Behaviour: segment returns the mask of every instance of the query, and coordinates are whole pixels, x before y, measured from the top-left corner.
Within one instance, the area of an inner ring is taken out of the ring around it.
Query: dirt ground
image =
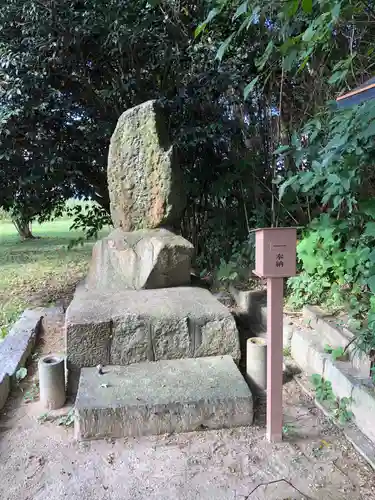
[[[264,438],[264,405],[259,404],[255,425],[251,427],[217,431],[207,431],[165,436],[79,443],[74,440],[72,428],[59,425],[55,414],[46,415],[38,401],[35,374],[22,387],[23,393],[18,389],[3,410],[0,420],[0,500],[142,500],[150,499],[171,500],[219,500],[250,499],[284,500],[289,499],[340,500],[375,499],[375,478],[372,470],[353,449],[338,429],[325,418],[293,380],[284,385],[284,429],[286,436],[283,443],[271,445]],[[63,348],[61,332],[62,313],[50,312],[48,319],[48,333],[39,347],[39,352],[60,352]],[[35,388],[34,397],[24,396]],[[70,411],[67,405],[63,413]]]

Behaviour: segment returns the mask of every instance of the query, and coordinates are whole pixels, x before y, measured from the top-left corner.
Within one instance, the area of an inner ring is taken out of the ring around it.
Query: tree
[[[8,185],[7,206],[17,199],[23,203],[30,202],[33,216],[51,214],[56,203],[72,195],[86,196],[96,200],[106,212],[109,204],[106,182],[107,150],[110,136],[121,112],[148,99],[158,99],[165,104],[171,134],[175,141],[186,180],[189,202],[182,226],[185,235],[197,244],[201,254],[210,253],[214,261],[220,241],[228,241],[226,252],[230,252],[230,241],[246,239],[248,228],[243,214],[254,220],[254,211],[270,200],[268,174],[264,175],[264,158],[268,153],[267,134],[267,120],[260,124],[257,116],[265,104],[249,105],[243,103],[241,97],[245,79],[255,68],[253,54],[246,50],[236,53],[217,70],[218,63],[214,57],[218,38],[227,36],[229,28],[226,22],[222,22],[219,32],[210,40],[194,40],[194,31],[206,9],[206,1],[193,4],[187,1],[176,4],[164,1],[154,8],[145,1],[124,2],[115,0],[104,3],[97,0],[81,0],[45,3],[33,0],[2,0],[0,4],[0,48],[2,88],[0,97],[7,110],[1,121],[0,136],[3,177],[15,180]],[[216,232],[215,243],[211,245],[204,240],[214,226]],[[260,177],[268,189],[258,189],[254,181]],[[248,138],[253,133],[261,136],[255,146]],[[251,173],[244,168],[244,155],[252,167]],[[35,191],[35,196],[25,197],[31,186]],[[232,234],[223,234],[223,227]]]
[[[270,106],[277,108],[278,120],[275,148],[274,181],[280,183],[279,194],[285,204],[287,196],[305,201],[311,224],[297,249],[302,272],[289,282],[291,304],[299,306],[308,303],[316,303],[335,310],[342,308],[349,313],[349,324],[357,332],[356,342],[358,347],[375,359],[375,208],[374,196],[375,180],[373,167],[375,160],[375,101],[337,112],[332,101],[339,93],[370,78],[375,63],[374,30],[375,10],[372,1],[324,0],[252,1],[242,2],[221,2],[216,5],[198,31],[204,28],[227,9],[234,23],[227,19],[233,30],[221,47],[239,47],[243,42],[242,31],[251,25],[256,25],[258,32],[256,47],[258,75],[249,81],[244,93],[245,98],[256,98],[260,94],[266,96]],[[324,209],[318,218],[312,211],[320,205]],[[215,25],[208,25],[212,32]]]

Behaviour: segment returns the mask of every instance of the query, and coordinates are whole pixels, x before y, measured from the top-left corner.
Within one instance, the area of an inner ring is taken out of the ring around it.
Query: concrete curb
[[[12,383],[15,379],[16,373],[19,368],[25,365],[27,360],[31,354],[41,329],[41,324],[43,317],[43,309],[25,310],[5,338],[0,344],[0,357],[1,361],[0,374],[0,410],[4,406],[10,391]]]
[[[253,323],[258,324],[258,323],[262,324],[261,312],[262,308],[266,301],[266,290],[240,290],[236,288],[231,284],[229,287],[229,293],[233,298],[235,302],[240,313],[244,314],[249,317],[250,322]]]
[[[354,338],[355,334],[345,327],[338,324],[334,316],[333,316],[317,306],[312,306],[308,305],[303,308],[303,317],[307,325],[325,338],[326,343],[335,347],[341,347],[345,348]],[[371,359],[367,356],[356,351],[354,345],[350,345],[348,350],[352,365],[366,377],[369,375],[371,366]]]
[[[368,463],[375,471],[375,445],[355,424],[351,423],[344,426],[340,425],[336,420],[332,419],[332,416],[326,408],[314,399],[315,405],[323,412],[326,417],[331,419],[334,424],[341,430],[346,438],[356,450]],[[294,378],[304,392],[313,397],[313,388],[311,384],[304,375],[300,374]]]
[[[0,374],[0,410],[4,407],[10,391],[10,379],[8,374],[4,373]]]
[[[332,318],[317,307],[308,306],[304,308],[303,315],[309,326],[305,326],[286,324],[290,319],[285,315],[284,320],[284,347],[290,347],[291,356],[307,376],[316,373],[332,383],[332,389],[335,395],[340,398],[347,397],[352,399],[351,409],[354,415],[355,428],[364,438],[356,438],[358,442],[369,443],[375,448],[375,387],[367,371],[367,360],[362,358],[362,365],[359,356],[350,356],[350,361],[333,361],[332,356],[324,352],[324,345],[329,344],[334,347],[346,345],[353,335],[349,330],[344,332],[333,322]],[[261,316],[265,321],[267,308],[261,306]],[[360,446],[354,444],[353,431],[347,435],[355,447]],[[369,462],[375,464],[375,450],[372,458]]]
[[[354,415],[356,426],[368,439],[375,443],[375,387],[370,377],[365,375],[367,371],[367,361],[363,358],[363,366],[358,366],[360,359],[356,357],[346,362],[332,360],[331,356],[324,353],[324,344],[329,343],[335,345],[346,345],[351,336],[349,331],[344,332],[338,327],[328,320],[328,316],[324,316],[319,308],[309,306],[304,309],[304,317],[311,320],[310,325],[315,329],[305,331],[305,347],[312,356],[320,356],[324,359],[322,365],[315,372],[331,382],[333,391],[339,398],[347,397],[352,399],[351,409]],[[292,354],[295,360],[305,372],[311,373],[306,366],[298,351],[292,348]],[[318,344],[311,340],[316,336],[321,340]]]

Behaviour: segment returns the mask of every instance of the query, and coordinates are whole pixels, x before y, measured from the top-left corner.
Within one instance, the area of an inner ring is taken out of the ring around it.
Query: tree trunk
[[[12,221],[16,228],[22,240],[30,239],[34,239],[34,237],[31,230],[31,222],[20,219],[12,219]]]

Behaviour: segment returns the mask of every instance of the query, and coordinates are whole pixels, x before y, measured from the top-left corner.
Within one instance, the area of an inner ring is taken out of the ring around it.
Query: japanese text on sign
[[[278,253],[276,256],[276,267],[283,267],[284,265],[283,258],[284,260],[284,254]]]

